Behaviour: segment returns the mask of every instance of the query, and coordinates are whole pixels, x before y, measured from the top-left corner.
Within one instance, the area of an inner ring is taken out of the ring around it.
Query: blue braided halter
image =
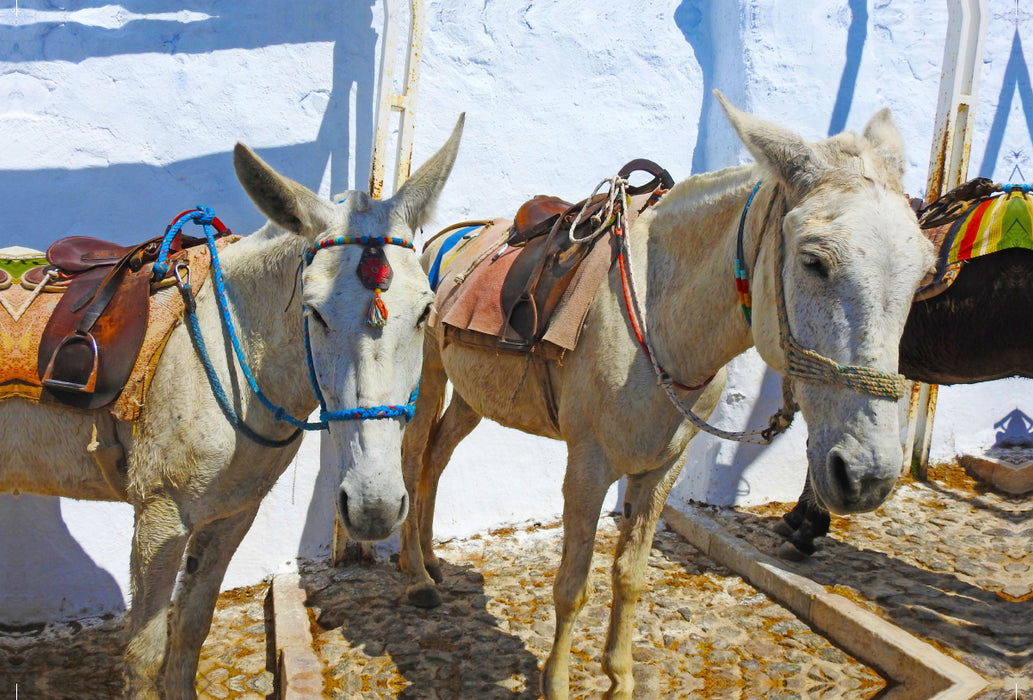
[[[329,421],[370,420],[404,417],[406,421],[412,419],[419,390],[419,381],[404,405],[389,405],[330,411],[317,381],[311,348],[307,317],[304,323],[304,339],[310,380],[321,409],[319,422],[312,422],[294,417],[283,408],[271,402],[258,385],[248,365],[230,314],[215,238],[212,228],[213,222],[223,230],[209,208],[198,205],[196,209],[185,212],[175,219],[166,232],[158,257],[153,268],[156,278],[164,277],[168,267],[167,257],[172,240],[186,222],[191,221],[202,226],[212,258],[212,268],[221,318],[230,338],[237,360],[251,390],[264,406],[271,411],[276,419],[288,423],[298,429],[286,440],[270,440],[254,433],[235,411],[214,369],[201,334],[189,278],[189,268],[182,262],[175,269],[176,279],[184,297],[192,337],[217,401],[232,423],[255,441],[268,446],[283,446],[293,441],[302,430],[327,430]],[[396,245],[413,249],[413,243],[407,239],[393,237],[347,236],[320,241],[304,254],[304,264],[308,265],[319,250],[340,244],[385,245]]]

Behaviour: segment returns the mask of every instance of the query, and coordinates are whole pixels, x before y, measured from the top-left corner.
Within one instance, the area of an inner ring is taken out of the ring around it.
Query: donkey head
[[[278,174],[242,144],[236,147],[234,162],[241,183],[258,208],[276,225],[306,239],[310,246],[302,276],[303,300],[313,381],[327,421],[331,459],[339,466],[342,475],[336,498],[340,516],[352,537],[359,540],[385,539],[406,517],[408,502],[401,469],[401,437],[407,418],[404,408],[415,398],[421,372],[423,331],[434,297],[415,253],[410,249],[415,230],[426,220],[455,162],[464,120],[461,116],[448,142],[388,200],[374,200],[365,192],[348,191],[328,202],[301,185]]]
[[[905,159],[901,136],[885,108],[872,117],[861,135],[847,132],[814,144],[781,127],[741,112],[719,97],[740,137],[763,169],[783,218],[768,223],[756,268],[757,290],[753,328],[756,346],[768,364],[782,371],[794,369],[786,360],[787,338],[849,370],[816,377],[793,376],[793,390],[808,427],[809,478],[816,494],[832,512],[872,511],[887,497],[900,473],[902,461],[896,400],[891,397],[846,386],[840,380],[859,369],[861,376],[897,379],[898,347],[914,292],[933,262],[931,244],[922,236],[901,188]],[[784,290],[784,316],[779,320],[778,285]]]

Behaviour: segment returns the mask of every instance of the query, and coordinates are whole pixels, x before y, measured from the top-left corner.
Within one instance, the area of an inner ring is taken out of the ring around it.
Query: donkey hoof
[[[773,531],[777,534],[783,537],[788,537],[795,533],[795,529],[791,526],[783,519],[779,519],[773,527]]]
[[[407,588],[407,596],[410,602],[414,605],[421,608],[433,608],[441,605],[442,601],[440,593],[434,585],[426,584],[418,584]]]
[[[440,564],[436,563],[432,564],[428,563],[424,565],[428,574],[433,580],[435,583],[439,584],[443,582],[443,576]]]
[[[813,552],[808,553],[802,550],[792,543],[787,541],[782,543],[777,550],[777,556],[783,560],[799,562],[808,559]]]

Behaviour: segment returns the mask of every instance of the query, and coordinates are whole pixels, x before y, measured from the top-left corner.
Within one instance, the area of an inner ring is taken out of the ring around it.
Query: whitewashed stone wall
[[[427,233],[462,218],[510,214],[522,200],[542,192],[577,200],[631,157],[649,157],[666,166],[676,178],[741,162],[746,158],[709,91],[719,88],[741,107],[788,125],[815,141],[843,129],[859,129],[876,109],[891,106],[909,145],[908,189],[921,195],[928,161],[947,17],[946,4],[920,1],[820,0],[811,4],[773,0],[598,0],[592,3],[539,0],[462,3],[428,0],[414,160],[418,165],[442,143],[459,112],[467,112],[467,134],[451,181]],[[156,235],[179,210],[207,203],[238,233],[253,230],[261,221],[233,178],[230,153],[234,141],[246,141],[283,172],[325,194],[365,185],[370,149],[383,0],[262,0],[243,4],[198,0],[174,6],[154,0],[118,4],[78,3],[69,11],[31,0],[0,12],[0,244],[44,248],[56,237],[83,233],[128,242]],[[77,616],[126,606],[132,517],[129,506],[0,494],[0,622]],[[459,448],[442,481],[436,528],[441,537],[463,536],[499,525],[558,518],[564,447],[485,423]],[[990,0],[991,17],[971,172],[1002,181],[1032,179],[1033,92],[1029,81],[1030,60],[1013,38],[1033,29],[1033,13],[1010,0]],[[320,472],[318,438],[311,436],[271,493],[229,569],[225,587],[247,584],[327,552],[333,513],[327,489],[334,475]],[[701,438],[694,443],[673,498],[745,503],[794,498],[803,482],[802,425],[765,450]],[[933,447],[934,460],[992,441],[992,423],[1017,406],[1033,415],[1027,381],[942,391]],[[778,378],[750,352],[737,360],[716,421],[729,427],[761,424],[778,402]],[[606,505],[617,504],[616,487]]]

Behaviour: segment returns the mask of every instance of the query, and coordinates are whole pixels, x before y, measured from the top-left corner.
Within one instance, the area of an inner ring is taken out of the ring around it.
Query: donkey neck
[[[645,320],[659,363],[671,373],[673,379],[687,385],[698,384],[753,344],[750,328],[740,308],[735,284],[734,267],[738,223],[749,195],[760,175],[754,165],[733,167],[689,178],[675,186],[651,211],[647,211],[635,226],[629,240],[632,251],[632,264],[637,275],[636,293],[645,312]],[[757,224],[768,204],[759,192],[751,207],[745,243],[747,263],[752,268],[757,249]]]
[[[299,418],[305,418],[316,406],[317,402],[309,380],[303,336],[302,305],[299,274],[303,253],[309,244],[304,238],[281,230],[272,224],[267,224],[255,233],[228,247],[220,258],[230,308],[245,355],[258,385],[271,401]],[[242,384],[246,393],[250,396],[250,391]]]

